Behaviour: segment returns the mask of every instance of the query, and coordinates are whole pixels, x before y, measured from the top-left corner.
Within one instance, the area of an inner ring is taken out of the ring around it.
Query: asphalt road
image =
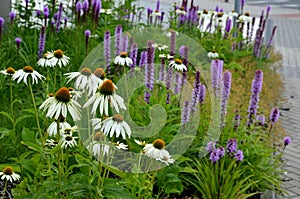
[[[246,0],[246,5],[251,5],[264,6],[271,5],[273,7],[282,8],[286,8],[299,9],[300,11],[300,0]]]

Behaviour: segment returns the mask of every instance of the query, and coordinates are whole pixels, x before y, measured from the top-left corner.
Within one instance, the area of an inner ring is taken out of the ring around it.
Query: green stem
[[[36,106],[36,104],[32,88],[30,80],[28,82],[29,88],[31,95],[34,108],[34,111],[37,124],[38,129],[40,136],[40,140],[41,138],[43,149],[44,147],[44,143],[45,145],[43,138],[43,136],[41,130],[39,121],[38,114]]]

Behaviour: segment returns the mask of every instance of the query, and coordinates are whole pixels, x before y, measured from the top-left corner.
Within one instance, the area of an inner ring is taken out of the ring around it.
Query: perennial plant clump
[[[241,13],[225,11],[217,6],[215,10],[201,9],[201,6],[185,0],[168,11],[157,0],[155,8],[144,8],[135,0],[117,1],[90,0],[68,1],[44,1],[42,5],[28,0],[15,2],[7,18],[0,17],[0,69],[1,77],[0,96],[2,104],[0,108],[0,198],[184,198],[254,198],[266,190],[272,190],[280,194],[283,192],[281,177],[282,155],[292,139],[281,133],[278,103],[281,81],[267,64],[275,60],[271,46],[276,26],[266,46],[263,44],[265,23],[269,16],[271,7],[257,19],[245,11],[245,1],[241,1]],[[260,20],[256,26],[254,20]],[[272,144],[265,141],[272,139]],[[279,140],[281,144],[273,145]]]

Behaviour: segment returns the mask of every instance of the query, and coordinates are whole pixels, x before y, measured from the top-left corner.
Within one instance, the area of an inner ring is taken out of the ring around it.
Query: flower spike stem
[[[28,79],[28,84],[31,95],[34,108],[34,111],[37,124],[38,129],[40,136],[40,138],[42,143],[43,149],[44,147],[44,143],[45,145],[44,141],[40,126],[38,115],[38,114],[36,106],[35,100],[32,89],[31,81],[29,80]]]

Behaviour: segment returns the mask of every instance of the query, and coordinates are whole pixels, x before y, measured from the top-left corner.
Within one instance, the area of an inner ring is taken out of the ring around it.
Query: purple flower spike
[[[16,38],[15,40],[18,51],[19,50],[21,42],[22,42],[22,39],[20,38]]]
[[[151,91],[153,90],[154,82],[154,49],[152,46],[154,42],[150,40],[147,43],[147,59],[145,73],[145,85],[148,90]],[[144,97],[146,102],[148,103],[150,102],[150,98],[151,94],[146,90],[145,91],[145,97]]]
[[[264,126],[265,122],[265,116],[263,115],[258,115],[256,118],[257,124],[261,126]]]
[[[39,59],[42,58],[44,50],[46,38],[45,30],[45,26],[42,26],[39,38],[39,42],[38,57]]]
[[[176,43],[176,32],[173,30],[169,31],[171,32],[170,41],[170,55],[173,56],[175,55]]]
[[[79,13],[79,17],[80,15],[80,14],[82,7],[83,7],[81,2],[79,0],[76,4],[76,12]]]
[[[259,95],[262,89],[263,75],[263,71],[259,70],[258,69],[255,73],[254,79],[253,79],[252,83],[252,87],[251,91],[252,93],[248,110],[248,118],[247,125],[250,126],[255,118],[257,111],[259,99]]]
[[[137,64],[137,60],[138,50],[137,45],[136,43],[132,43],[130,53],[130,58],[133,60],[133,64],[129,67],[134,68]]]
[[[182,117],[181,121],[182,125],[183,125],[189,121],[190,114],[189,107],[189,101],[185,101],[184,104],[184,106],[182,110],[181,119]]]
[[[212,60],[211,67],[211,75],[212,87],[215,97],[217,97],[219,96],[220,88],[222,77],[223,64],[223,60],[219,60],[215,59],[217,60]]]
[[[221,158],[225,156],[225,151],[224,147],[220,146],[218,149],[218,153],[220,157]]]
[[[233,119],[233,126],[235,130],[236,132],[237,130],[240,125],[240,113],[239,115],[238,111],[236,111],[236,114]]]
[[[122,37],[122,27],[121,25],[117,25],[115,31],[115,50],[116,48],[115,55],[118,56],[119,56],[120,52],[121,54]]]
[[[243,8],[245,5],[245,0],[241,0],[241,7]]]
[[[91,31],[90,30],[86,30],[85,33],[86,38],[89,38],[90,34],[91,36]]]
[[[161,61],[159,74],[158,81],[159,81],[163,82],[165,79],[165,59],[163,58],[162,57]]]
[[[211,141],[207,143],[206,150],[209,154],[210,153],[215,149],[216,143]]]
[[[156,11],[159,11],[160,7],[160,0],[157,0],[156,9]]]
[[[241,162],[243,160],[244,156],[243,151],[239,150],[235,153],[235,155],[234,156],[237,161],[237,162]]]
[[[269,117],[271,124],[272,122],[272,125],[278,121],[280,114],[280,112],[278,108],[277,107],[272,109],[270,115],[270,119]]]
[[[181,81],[180,74],[178,73],[176,73],[174,80],[174,81],[176,85],[174,91],[175,94],[178,94],[180,92],[181,88]]]
[[[214,149],[211,153],[210,156],[210,160],[214,163],[216,163],[220,158],[219,154],[219,150],[218,149]]]
[[[199,97],[199,101],[200,105],[203,105],[205,99],[206,93],[206,88],[204,84],[201,84],[200,87]]]
[[[0,44],[2,40],[2,34],[4,22],[4,18],[0,17]]]
[[[191,106],[191,114],[195,113],[196,109],[197,111],[197,106],[196,106],[198,102],[200,93],[200,71],[196,71],[194,86],[192,93]]]
[[[227,106],[230,93],[231,85],[231,78],[232,76],[230,72],[229,71],[225,71],[227,72],[224,72],[223,79],[222,93],[221,98],[221,113],[220,111],[221,119],[221,129],[224,125],[225,115],[226,115],[227,111]]]
[[[56,32],[58,33],[60,29],[60,25],[62,16],[63,9],[63,5],[61,2],[60,4],[57,17],[56,26]]]
[[[288,137],[284,137],[283,141],[285,146],[289,145],[291,142],[291,138],[287,136]]]
[[[11,23],[12,24],[16,17],[16,13],[12,11],[9,13],[9,15]]]
[[[36,16],[39,17],[41,16],[41,11],[39,10],[36,11]]]
[[[111,54],[111,43],[110,32],[108,29],[106,32],[105,30],[104,37],[104,54],[107,70],[107,74],[110,74],[110,70]]]
[[[128,39],[128,35],[126,33],[124,36],[123,34],[122,41],[122,51],[124,52],[128,52],[128,41],[129,43]]]
[[[142,51],[140,55],[139,66],[142,68],[144,68],[146,64],[147,56],[147,51]]]
[[[83,5],[82,3],[82,8],[85,13],[87,13],[87,12],[89,8],[89,1],[88,0],[84,0]]]
[[[4,23],[4,18],[0,17],[0,27],[3,27]]]
[[[48,7],[46,6],[45,5],[43,9],[44,15],[44,17],[45,19],[49,17],[50,12]]]
[[[236,152],[237,147],[237,143],[236,139],[229,139],[227,143],[227,144],[226,148],[228,153],[231,153]]]

